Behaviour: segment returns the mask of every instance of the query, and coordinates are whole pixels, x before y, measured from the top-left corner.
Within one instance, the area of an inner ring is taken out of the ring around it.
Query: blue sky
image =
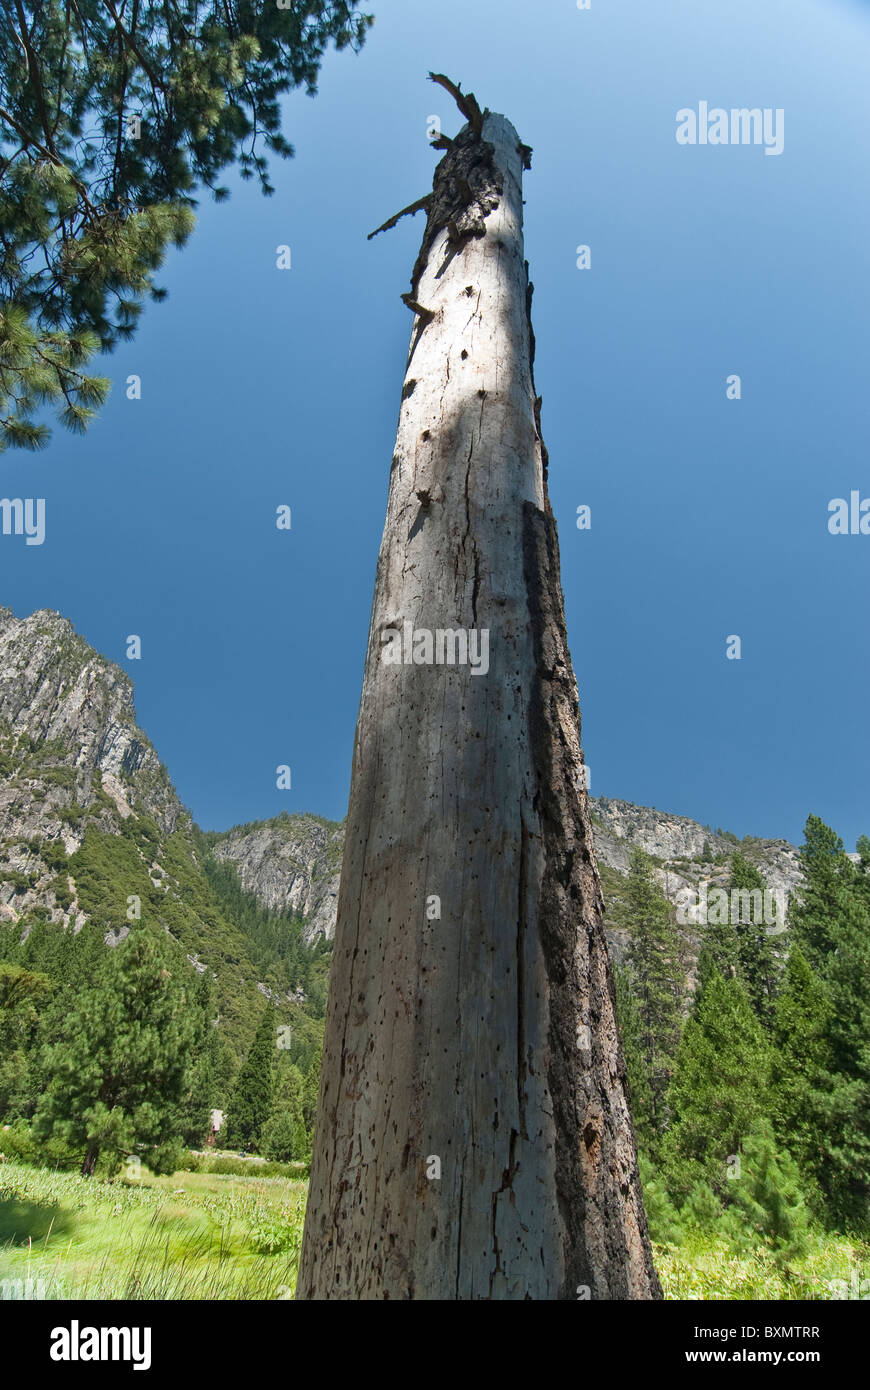
[[[272,200],[235,180],[229,204],[202,202],[195,236],[165,267],[168,302],[148,308],[136,338],[103,363],[115,383],[110,402],[83,441],[60,431],[42,455],[5,454],[0,493],[47,498],[47,539],[41,547],[0,536],[0,600],[19,615],[54,607],[135,678],[137,713],[195,818],[207,829],[305,808],[338,819],[346,810],[351,750],[410,319],[402,302],[423,227],[419,217],[368,243],[365,234],[432,186],[426,117],[437,113],[450,134],[462,123],[447,95],[424,80],[429,69],[446,72],[511,119],[535,155],[526,182],[526,249],[535,286],[536,375],[561,544],[569,636],[578,681],[592,791],[655,806],[737,832],[798,839],[810,810],[834,825],[849,847],[870,825],[866,809],[869,537],[829,535],[827,501],[855,489],[869,497],[870,182],[865,168],[870,105],[870,6],[851,0],[743,0],[713,7],[693,0],[596,0],[582,13],[573,0],[372,0],[376,23],[361,55],[329,55],[315,100],[292,94],[284,118],[297,157],[276,167]],[[675,112],[704,100],[712,106],[784,108],[784,153],[768,158],[760,147],[678,146]],[[142,635],[143,660],[124,661],[127,634]],[[142,401],[125,400],[124,380],[141,375]],[[275,507],[292,507],[292,531],[275,529]],[[725,400],[728,374],[741,374],[742,400]],[[275,788],[276,765],[292,766],[292,790]],[[276,246],[292,247],[292,271],[276,269]],[[742,660],[725,659],[728,635],[742,637]],[[576,508],[591,505],[592,530],[576,530]],[[577,245],[591,246],[592,269],[576,269]]]

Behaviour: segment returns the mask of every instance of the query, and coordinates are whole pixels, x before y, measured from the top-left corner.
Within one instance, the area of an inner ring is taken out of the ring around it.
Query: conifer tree
[[[856,882],[858,890],[864,901],[870,903],[870,838],[861,834],[856,843],[856,849],[858,857],[858,862],[856,868]]]
[[[793,944],[787,961],[781,991],[776,999],[772,1035],[771,1084],[771,1115],[777,1136],[801,1167],[806,1189],[821,1179],[828,1160],[827,1112],[830,1089],[831,1054],[829,1032],[831,1008],[828,993],[814,973],[798,945]]]
[[[300,85],[312,95],[326,46],[360,48],[372,18],[354,13],[358,0],[304,0],[270,6],[202,0],[195,7],[175,0],[140,0],[132,6],[101,0],[2,0],[0,37],[0,446],[42,447],[49,429],[32,418],[42,402],[56,402],[64,425],[82,432],[108,390],[108,379],[86,374],[88,359],[133,334],[145,297],[165,298],[152,279],[170,244],[183,245],[193,226],[194,190],[202,184],[221,201],[229,191],[216,183],[223,169],[237,161],[242,178],[258,178],[265,194],[273,192],[263,152],[287,158],[294,151],[280,131],[280,97]]]
[[[657,1136],[653,1116],[653,1097],[647,1067],[647,1057],[644,1046],[644,1028],[641,1011],[632,976],[628,969],[614,964],[614,984],[617,1022],[625,1063],[632,1117],[639,1146],[651,1153]]]
[[[0,960],[0,1121],[11,1120],[28,1109],[30,1098],[30,1054],[39,1024],[40,1011],[52,991],[52,983],[45,974],[28,970]]]
[[[765,881],[757,868],[737,850],[732,856],[729,879],[724,889],[726,905],[713,904],[700,930],[700,948],[698,960],[696,997],[700,995],[714,972],[726,979],[737,977],[743,981],[756,1015],[767,1027],[772,1018],[772,1003],[780,970],[779,955],[774,935],[769,932],[765,917]]]
[[[810,1243],[811,1217],[804,1196],[801,1170],[788,1150],[777,1145],[769,1124],[759,1120],[743,1141],[733,1179],[728,1181],[726,1191],[729,1209],[723,1230],[740,1249],[754,1254],[760,1243],[772,1251],[777,1264],[785,1266],[805,1253]]]
[[[322,1047],[318,1047],[305,1074],[303,1096],[303,1116],[310,1142],[313,1138],[316,1117],[321,1068],[322,1064]]]
[[[856,893],[848,897],[844,914],[839,920],[835,946],[824,973],[832,1004],[828,1032],[831,1050],[832,1080],[828,1137],[830,1163],[824,1169],[833,1209],[842,1217],[864,1223],[870,1215],[870,1023],[870,915]]]
[[[207,973],[197,979],[192,988],[194,1007],[194,1061],[189,1072],[186,1097],[182,1106],[183,1137],[191,1146],[198,1147],[203,1144],[210,1129],[211,1110],[218,1107],[219,1099],[217,1091],[227,1050],[226,1045],[214,1026],[214,1008],[212,984]]]
[[[764,895],[766,883],[759,871],[740,852],[735,852],[731,861],[730,881],[728,886],[730,913],[735,943],[736,969],[745,985],[754,1010],[761,1021],[766,1023],[770,1021],[778,971],[774,939],[768,931],[764,918]]]
[[[828,1097],[824,1137],[826,1160],[819,1168],[819,1177],[835,1217],[865,1222],[870,1198],[870,895],[860,850],[857,868],[844,852],[842,841],[819,817],[809,816],[805,831],[805,842],[800,851],[805,880],[788,916],[793,937],[825,988],[830,1006],[826,1034],[829,1050],[829,1069],[823,1085]]]
[[[270,1115],[273,1100],[276,1041],[276,1024],[274,1007],[267,1005],[247,1055],[237,1078],[228,1107],[227,1126],[230,1143],[254,1148],[258,1146],[262,1130]]]
[[[284,1161],[305,1159],[309,1150],[308,1139],[303,1113],[304,1080],[301,1073],[295,1065],[289,1064],[280,1071],[275,1088],[271,1113],[261,1132],[260,1150],[267,1158]]]
[[[182,1128],[182,1108],[198,1028],[189,969],[180,952],[170,946],[163,930],[142,924],[107,955],[97,982],[80,993],[75,1008],[67,1014],[61,1039],[49,1048],[45,1066],[50,1082],[33,1118],[36,1137],[58,1136],[83,1149],[82,1175],[93,1176],[100,1153],[107,1150],[115,1161],[125,1153],[138,1152],[147,1163],[155,1148],[171,1144]]]
[[[664,1100],[680,1035],[684,981],[680,944],[668,901],[655,879],[653,862],[638,846],[631,850],[626,891],[627,916],[631,937],[626,956],[639,1017],[639,1043],[649,1090],[649,1124],[651,1132],[661,1132],[665,1122]]]
[[[805,826],[804,842],[799,851],[803,879],[799,892],[793,895],[789,907],[789,926],[790,940],[797,942],[810,965],[824,976],[829,959],[836,946],[838,923],[844,914],[846,901],[854,884],[852,865],[845,854],[842,839],[816,815],[809,815]]]
[[[717,974],[724,979],[735,978],[739,973],[739,958],[737,937],[730,920],[720,920],[720,913],[711,914],[699,927],[699,950],[696,971],[695,1003],[699,1000],[710,979]]]
[[[697,1181],[707,1181],[720,1191],[726,1178],[728,1158],[736,1154],[755,1123],[765,1115],[768,1103],[770,1058],[766,1041],[751,1006],[744,984],[737,978],[726,980],[714,973],[684,1029],[676,1055],[673,1075],[667,1095],[667,1106],[672,1119],[663,1145],[669,1180],[676,1192],[687,1193]]]

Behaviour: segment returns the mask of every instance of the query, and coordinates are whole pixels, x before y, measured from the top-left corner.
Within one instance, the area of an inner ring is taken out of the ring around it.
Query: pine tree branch
[[[113,20],[122,39],[129,47],[138,59],[148,77],[153,89],[158,90],[165,93],[167,89],[166,84],[154,71],[141,52],[134,40],[132,35],[123,25],[110,0],[102,0],[105,6]]]
[[[22,39],[14,27],[14,18],[8,5],[5,0],[0,0],[3,9],[10,19],[10,26],[12,34],[22,51],[25,60],[25,64],[28,78],[29,78],[29,59],[27,49]]]
[[[37,140],[23,127],[19,124],[9,111],[0,106],[0,119],[4,120],[12,127],[25,143],[24,150],[35,149],[53,164],[62,164],[62,160],[53,152]]]
[[[54,141],[54,137],[46,107],[44,90],[39,69],[38,59],[32,47],[31,39],[33,28],[29,33],[26,26],[26,19],[21,0],[15,0],[29,67],[28,80],[32,83],[38,106],[45,140],[54,162],[61,163]],[[34,15],[33,29],[35,28],[36,16]]]

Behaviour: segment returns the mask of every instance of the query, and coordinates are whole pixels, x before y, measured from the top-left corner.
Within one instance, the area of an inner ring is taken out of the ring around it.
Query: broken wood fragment
[[[437,74],[430,72],[429,79],[444,88],[454,99],[460,111],[472,127],[476,136],[481,137],[483,124],[483,114],[475,97],[472,93],[462,93],[460,85],[452,82],[449,78],[442,74]]]
[[[414,215],[419,211],[428,209],[432,194],[427,194],[406,207],[390,218],[366,237],[369,241],[378,234],[394,227],[400,219],[407,215]]]
[[[404,293],[400,296],[404,304],[423,320],[427,323],[435,317],[435,311],[427,308],[422,305],[408,293]]]

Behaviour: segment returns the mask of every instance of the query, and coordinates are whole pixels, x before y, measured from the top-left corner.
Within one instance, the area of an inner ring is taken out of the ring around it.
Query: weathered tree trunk
[[[377,575],[354,757],[312,1173],[297,1298],[616,1299],[661,1297],[650,1253],[616,1025],[599,886],[584,784],[576,684],[566,643],[556,529],[546,496],[546,462],[533,381],[530,291],[523,251],[521,179],[528,153],[505,117],[487,112],[462,130],[437,168],[424,239],[408,298],[415,314]],[[489,631],[489,667],[413,661],[431,654],[423,630]],[[412,623],[417,643],[397,665],[392,657]]]

